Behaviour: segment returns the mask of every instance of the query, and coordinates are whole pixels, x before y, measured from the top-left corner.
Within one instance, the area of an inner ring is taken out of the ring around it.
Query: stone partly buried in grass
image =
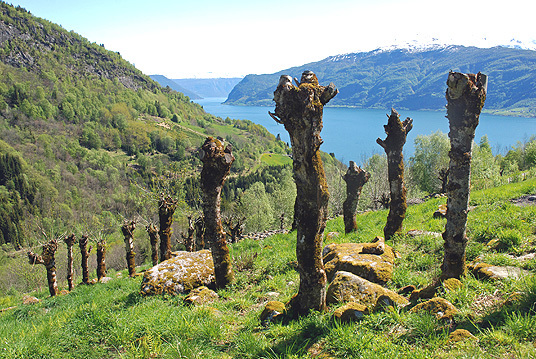
[[[360,277],[352,273],[343,271],[339,271],[329,286],[327,292],[327,297],[326,302],[329,304],[345,302],[355,302],[370,308],[374,308],[380,297],[385,296],[391,299],[393,304],[401,306],[405,306],[409,303],[407,299],[396,293]]]
[[[384,284],[391,280],[395,258],[395,253],[391,247],[385,244],[383,238],[377,237],[373,243],[349,243],[337,244],[333,243],[326,246],[323,251],[323,258],[325,270],[329,281],[333,280],[335,274],[339,271],[344,271],[352,273],[375,283]]]
[[[260,316],[261,322],[265,325],[269,324],[270,322],[274,322],[282,319],[286,312],[286,308],[285,304],[279,301],[269,301],[265,306],[263,311]]]
[[[341,321],[342,322],[353,322],[361,320],[365,315],[369,314],[369,309],[364,305],[353,302],[349,302],[336,310],[333,314],[333,318]]]
[[[452,303],[443,298],[436,297],[427,301],[416,305],[409,311],[414,313],[418,312],[423,311],[429,312],[435,314],[438,319],[452,319],[457,312],[457,310]]]
[[[195,252],[174,252],[172,258],[161,263],[145,272],[143,278],[141,286],[141,292],[143,295],[170,294],[174,295],[188,292],[195,288],[203,286],[215,288],[214,268],[212,256],[209,250],[202,250]]]
[[[191,290],[184,300],[185,303],[195,305],[199,305],[211,303],[219,298],[218,294],[212,290],[204,286]]]

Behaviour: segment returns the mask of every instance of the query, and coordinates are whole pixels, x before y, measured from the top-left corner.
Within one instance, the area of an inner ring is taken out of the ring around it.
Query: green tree
[[[440,169],[447,168],[449,161],[448,154],[450,147],[448,136],[440,131],[438,131],[430,135],[418,135],[414,142],[415,146],[414,155],[409,160],[409,170],[414,185],[424,192],[431,193],[439,191],[441,187],[441,183],[438,177]]]
[[[274,211],[269,197],[262,182],[256,182],[244,192],[240,199],[238,207],[238,211],[242,216],[246,217],[246,231],[252,232],[255,231],[261,231],[271,227],[274,222]]]

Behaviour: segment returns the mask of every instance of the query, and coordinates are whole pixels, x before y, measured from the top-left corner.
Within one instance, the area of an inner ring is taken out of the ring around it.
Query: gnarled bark
[[[177,201],[170,196],[162,194],[159,201],[159,213],[160,229],[159,233],[160,241],[160,261],[164,261],[171,258],[171,240],[173,216],[177,205]]]
[[[58,243],[56,239],[53,239],[43,245],[42,250],[42,254],[38,255],[30,251],[27,252],[29,263],[33,265],[38,264],[42,264],[45,266],[47,273],[47,280],[49,288],[49,292],[52,297],[58,294],[58,290],[56,274],[55,254],[58,248]]]
[[[194,235],[195,229],[194,222],[191,215],[187,217],[188,219],[188,228],[187,235],[182,234],[182,237],[184,241],[185,247],[187,252],[193,252],[195,249],[195,244]]]
[[[126,258],[129,275],[132,277],[136,275],[135,254],[133,244],[133,232],[136,226],[136,221],[128,221],[123,224],[121,228],[124,238],[126,254]]]
[[[357,224],[356,219],[357,207],[362,188],[370,178],[370,174],[356,165],[354,161],[350,161],[348,169],[346,173],[342,178],[347,183],[346,191],[347,197],[343,204],[343,216],[345,227],[345,232],[349,233],[357,230]]]
[[[149,236],[151,247],[151,253],[152,263],[155,267],[158,263],[158,245],[159,237],[158,230],[155,224],[152,223],[146,226],[146,228]]]
[[[328,86],[320,86],[316,75],[310,71],[306,71],[302,74],[301,82],[294,86],[291,77],[284,75],[280,77],[278,86],[274,93],[274,99],[276,103],[275,114],[269,113],[275,121],[284,125],[290,136],[293,154],[293,170],[297,191],[294,216],[297,230],[297,241],[296,250],[300,280],[299,291],[290,304],[295,315],[305,315],[311,310],[325,311],[326,287],[327,280],[321,255],[322,251],[323,234],[327,218],[327,206],[329,196],[326,179],[319,150],[322,141],[320,134],[322,127],[323,106],[331,100],[338,92],[333,83]]]
[[[242,238],[244,222],[246,218],[245,217],[239,218],[241,217],[231,216],[232,217],[225,218],[223,222],[228,229],[230,231],[226,231],[227,235],[230,237],[229,241],[230,243],[234,243],[238,241]]]
[[[89,272],[88,261],[89,255],[92,249],[92,246],[89,247],[89,249],[87,248],[88,240],[88,235],[82,235],[79,241],[79,246],[81,254],[82,279],[82,283],[87,285],[88,283],[89,285]]]
[[[448,179],[449,169],[447,168],[440,168],[438,174],[438,179],[439,179],[441,183],[441,187],[440,192],[442,194],[447,193],[447,189]]]
[[[412,128],[412,119],[408,118],[402,122],[399,115],[393,108],[390,116],[388,116],[388,123],[384,127],[387,136],[385,140],[377,139],[377,143],[385,150],[388,160],[388,178],[390,189],[390,198],[391,198],[388,217],[384,231],[384,236],[386,240],[390,239],[394,234],[401,231],[407,207],[406,200],[406,189],[404,183],[404,176],[403,147],[406,141],[407,134]]]
[[[226,236],[223,230],[220,213],[221,195],[221,191],[227,175],[229,174],[234,158],[230,144],[225,148],[220,140],[208,137],[202,146],[200,152],[200,158],[203,163],[203,168],[201,174],[201,185],[203,193],[203,209],[205,229],[204,234],[204,238],[208,241],[213,257],[216,284],[218,288],[223,288],[234,280],[234,275],[230,256],[226,241]]]
[[[465,252],[467,241],[466,233],[467,209],[469,200],[472,145],[476,128],[479,122],[479,115],[486,99],[487,85],[487,76],[479,73],[475,75],[450,72],[448,77],[446,94],[447,102],[447,116],[449,120],[451,149],[449,153],[450,160],[448,173],[446,226],[443,234],[444,244],[444,258],[441,268],[442,272],[441,279],[458,278],[464,274],[466,269]]]
[[[105,262],[106,250],[106,239],[105,241],[104,239],[97,242],[97,278],[99,282],[100,282],[102,278],[106,276],[106,266]]]
[[[194,224],[195,228],[195,245],[196,251],[201,250],[206,248],[205,245],[204,236],[205,230],[204,217],[200,216],[195,220]]]
[[[73,281],[74,272],[73,267],[73,246],[76,241],[76,238],[74,234],[72,234],[64,238],[64,242],[66,243],[67,247],[67,279],[69,291],[70,291],[74,288]]]

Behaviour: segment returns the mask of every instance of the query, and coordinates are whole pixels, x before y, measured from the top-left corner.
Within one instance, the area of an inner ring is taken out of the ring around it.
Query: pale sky
[[[368,51],[381,47],[418,40],[423,42],[436,37],[443,43],[466,45],[492,46],[509,43],[512,38],[526,42],[536,41],[536,27],[532,0],[452,0],[448,1],[420,0],[399,1],[391,0],[136,0],[30,0],[6,1],[15,5],[20,5],[36,16],[44,18],[99,44],[104,44],[107,49],[120,52],[123,57],[147,75],[160,74],[170,78],[242,77],[248,74],[273,73],[287,68],[321,60],[329,56],[353,52]]]

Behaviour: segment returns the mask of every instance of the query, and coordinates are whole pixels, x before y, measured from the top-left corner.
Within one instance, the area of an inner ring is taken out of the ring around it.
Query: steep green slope
[[[489,76],[488,96],[486,102],[486,110],[531,116],[536,116],[536,51],[499,47],[484,49],[473,47],[450,46],[446,47],[417,51],[402,50],[379,50],[363,53],[348,54],[329,57],[321,61],[292,68],[268,75],[247,75],[233,90],[225,103],[231,104],[254,105],[271,105],[274,90],[280,75],[287,74],[299,78],[302,71],[307,69],[315,72],[321,83],[335,82],[340,92],[330,103],[331,106],[351,106],[363,108],[386,108],[391,107],[414,110],[425,109],[441,109],[445,105],[444,92],[446,77],[449,71],[474,72],[481,71]]]
[[[263,152],[286,152],[285,146],[261,126],[233,120],[224,121],[207,113],[183,94],[160,86],[124,60],[121,56],[45,20],[34,17],[23,8],[16,8],[0,2],[0,155],[2,170],[0,182],[0,199],[2,215],[0,244],[7,242],[17,245],[33,242],[42,232],[38,227],[57,232],[87,229],[117,232],[123,217],[139,215],[150,220],[156,211],[155,202],[143,195],[142,187],[157,192],[167,188],[181,199],[183,178],[196,175],[200,164],[195,152],[206,136],[220,136],[232,143],[237,160],[232,170],[235,175],[253,167]]]

